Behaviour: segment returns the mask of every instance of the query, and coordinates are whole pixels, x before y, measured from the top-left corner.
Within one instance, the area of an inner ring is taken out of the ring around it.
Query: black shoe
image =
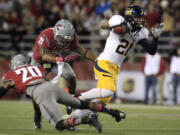
[[[89,125],[91,125],[95,127],[99,134],[100,133],[102,132],[102,125],[99,121],[98,118],[98,114],[96,113],[91,113],[89,116],[90,120],[89,121]]]
[[[34,128],[37,129],[41,129],[41,123],[34,122]]]
[[[66,110],[67,114],[71,114],[73,110],[72,109],[70,106],[66,106]]]
[[[118,122],[122,121],[121,120],[126,118],[126,114],[125,113],[118,110],[112,110],[112,108],[110,114],[113,115],[111,116],[116,118],[114,119]]]

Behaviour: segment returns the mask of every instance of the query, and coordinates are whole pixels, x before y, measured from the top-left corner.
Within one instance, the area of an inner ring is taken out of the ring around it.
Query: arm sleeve
[[[153,37],[152,41],[146,40],[148,39],[143,39],[138,42],[138,44],[139,44],[144,48],[146,52],[152,55],[154,55],[156,53],[157,49],[158,42],[158,38],[155,38]]]

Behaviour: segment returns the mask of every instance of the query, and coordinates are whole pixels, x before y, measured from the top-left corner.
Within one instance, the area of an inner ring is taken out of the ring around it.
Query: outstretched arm
[[[56,63],[56,58],[49,50],[44,48],[40,48],[40,53],[43,61],[52,62],[52,63]]]
[[[14,81],[12,80],[7,80],[6,82],[5,80],[0,88],[0,98],[6,94],[10,88],[14,87],[15,85]]]
[[[154,55],[156,53],[158,44],[158,38],[153,37],[152,41],[146,40],[148,39],[143,39],[139,41],[139,44],[144,48],[146,52],[152,55]]]
[[[45,61],[54,63],[61,62],[69,62],[73,60],[77,59],[77,56],[72,54],[66,55],[68,56],[57,57],[52,54],[48,49],[42,48],[40,50],[41,57],[42,55],[42,60]]]
[[[153,37],[152,41],[146,40],[148,39],[143,39],[138,42],[146,51],[147,52],[152,55],[154,55],[156,52],[158,44],[158,37],[160,36],[164,29],[164,24],[162,23],[160,24],[158,24],[152,28],[152,33]]]
[[[79,46],[75,51],[80,54],[85,58],[91,61],[95,62],[95,61],[97,57],[94,53],[91,52],[91,51]]]

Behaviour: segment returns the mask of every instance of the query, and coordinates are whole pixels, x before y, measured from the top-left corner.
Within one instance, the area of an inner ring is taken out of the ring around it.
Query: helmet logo
[[[56,27],[58,31],[62,26],[61,24],[57,24]]]
[[[132,13],[133,9],[128,8],[125,12],[125,15],[132,15]]]

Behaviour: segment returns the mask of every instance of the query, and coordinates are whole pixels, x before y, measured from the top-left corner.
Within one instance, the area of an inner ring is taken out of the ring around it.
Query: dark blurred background
[[[99,26],[101,22],[109,18],[115,14],[122,14],[125,8],[132,4],[137,5],[145,9],[146,21],[145,25],[149,30],[151,39],[151,27],[161,22],[165,22],[165,30],[159,40],[158,52],[162,56],[166,63],[166,66],[164,67],[165,73],[169,73],[170,57],[175,54],[177,48],[180,47],[180,0],[0,0],[0,76],[2,76],[4,72],[8,70],[8,65],[10,57],[18,53],[22,53],[30,57],[32,56],[32,49],[34,45],[35,39],[42,30],[48,27],[53,27],[58,20],[64,18],[70,20],[74,24],[79,41],[79,44],[84,47],[89,49],[98,55],[103,50],[105,41],[109,31],[104,30],[100,30]],[[78,89],[83,90],[89,89],[95,86],[93,71],[93,63],[89,63],[86,61],[80,59],[79,61],[75,61],[72,65],[77,76],[78,82]],[[143,58],[145,54],[144,50],[140,46],[136,46],[129,53],[128,57],[122,66],[121,71],[136,72],[141,72]],[[122,100],[121,96],[116,98]],[[14,93],[10,95],[13,97]]]

